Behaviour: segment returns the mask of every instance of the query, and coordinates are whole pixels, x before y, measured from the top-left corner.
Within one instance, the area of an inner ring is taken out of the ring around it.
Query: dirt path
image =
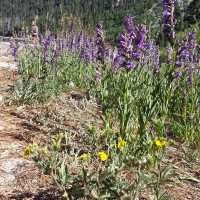
[[[26,145],[27,145],[25,141],[21,140],[20,133],[22,130],[20,126],[20,119],[11,114],[17,109],[14,107],[7,107],[2,104],[7,94],[8,89],[13,83],[10,78],[11,76],[11,69],[14,64],[13,59],[10,53],[6,54],[9,52],[9,43],[4,42],[0,42],[0,199],[6,200],[7,199],[31,199],[40,190],[45,186],[45,177],[32,161],[25,160],[23,157],[23,152]]]

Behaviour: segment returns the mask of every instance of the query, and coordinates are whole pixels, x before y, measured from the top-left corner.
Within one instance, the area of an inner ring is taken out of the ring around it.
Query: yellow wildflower
[[[31,148],[32,147],[28,146],[24,149],[24,158],[27,159],[31,156],[32,152]]]
[[[117,144],[118,149],[123,150],[124,146],[125,148],[126,143],[127,142],[120,137],[119,141],[118,142],[118,146]]]
[[[107,160],[109,156],[107,152],[104,151],[100,151],[98,154],[99,159],[102,161],[106,161]]]
[[[167,144],[167,142],[165,138],[159,138],[155,140],[154,143],[157,148],[162,149],[160,148],[165,148]]]
[[[79,158],[82,160],[87,161],[85,160],[89,160],[91,155],[89,154],[91,153],[85,153],[81,154]]]

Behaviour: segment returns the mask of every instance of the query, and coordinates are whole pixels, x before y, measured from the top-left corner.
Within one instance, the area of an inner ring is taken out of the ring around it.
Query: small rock
[[[7,56],[10,49],[10,43],[8,42],[1,42],[0,45],[0,56]]]
[[[4,102],[4,96],[0,95],[0,104],[1,106]]]

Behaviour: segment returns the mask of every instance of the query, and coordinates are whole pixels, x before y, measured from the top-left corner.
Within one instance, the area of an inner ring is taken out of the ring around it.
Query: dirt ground
[[[51,180],[40,171],[33,161],[30,161],[23,158],[23,152],[25,147],[27,143],[20,135],[26,130],[21,126],[22,120],[11,114],[18,109],[14,106],[5,106],[4,102],[8,94],[9,89],[11,88],[14,82],[11,79],[13,61],[11,55],[6,53],[8,49],[8,43],[0,43],[0,108],[0,199],[4,200],[9,199],[31,199],[39,194],[42,196],[42,194],[51,183]]]

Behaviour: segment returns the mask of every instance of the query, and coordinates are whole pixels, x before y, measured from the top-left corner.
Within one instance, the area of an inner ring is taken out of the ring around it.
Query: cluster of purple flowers
[[[176,74],[176,78],[177,78],[181,77],[184,72],[186,74],[188,78],[188,82],[191,86],[192,83],[192,80],[193,72],[197,71],[200,59],[200,55],[199,46],[197,43],[196,37],[196,33],[194,32],[190,32],[192,33],[189,33],[187,38],[183,41],[182,42],[177,52],[176,61],[176,65],[177,69]]]
[[[176,22],[175,15],[175,0],[163,0],[163,31],[166,38],[172,43],[175,38],[175,26]]]
[[[146,25],[140,25],[136,24],[132,16],[127,16],[124,20],[124,24],[125,30],[120,35],[117,51],[113,50],[113,47],[109,48],[105,43],[103,29],[101,23],[96,26],[96,36],[89,36],[81,31],[82,32],[76,32],[76,30],[71,30],[66,35],[66,37],[57,39],[50,35],[47,37],[41,38],[39,46],[42,48],[43,58],[44,62],[56,65],[60,55],[65,52],[79,56],[82,60],[93,63],[96,66],[97,76],[100,77],[100,64],[107,62],[112,65],[114,70],[125,69],[129,71],[139,66],[153,66],[153,69],[157,72],[159,71],[160,63],[160,54],[159,49],[153,40],[149,39],[148,29]],[[195,32],[191,32],[184,41],[180,42],[179,47],[175,55],[176,77],[181,77],[184,72],[188,77],[188,83],[191,84],[193,73],[198,67],[200,59],[200,45],[197,44],[196,36]],[[174,32],[174,15],[172,19],[174,4],[174,0],[163,0],[164,10],[164,31],[167,36],[173,39],[175,35]],[[168,48],[168,63],[173,64],[173,48]],[[11,46],[15,60],[17,56],[17,48],[16,44],[11,42]],[[173,21],[173,24],[169,23]]]
[[[90,61],[94,60],[94,56],[92,56],[92,51],[93,47],[92,46],[94,42],[93,42],[91,38],[85,36],[82,32],[78,33],[68,33],[65,38],[60,38],[56,39],[55,37],[50,35],[41,39],[39,46],[42,48],[43,59],[45,63],[55,63],[61,54],[66,52],[71,54],[78,55],[81,59],[85,60]]]
[[[56,61],[57,52],[57,48],[55,47],[57,47],[55,38],[50,35],[46,38],[43,38],[41,41],[40,45],[41,45],[43,52],[42,50],[43,54],[43,61],[46,63],[54,63],[52,62]]]
[[[59,56],[61,52],[67,52],[71,54],[73,54],[77,56],[83,60],[88,62],[97,63],[97,62],[104,63],[105,60],[111,62],[110,60],[113,52],[106,48],[104,40],[104,36],[102,24],[98,24],[96,28],[96,36],[89,36],[85,34],[81,31],[82,32],[77,32],[74,30],[70,30],[66,35],[66,37],[58,39],[55,39],[55,37],[49,35],[48,37],[44,38],[41,39],[40,44],[42,46],[44,54],[44,58],[45,62],[52,60],[52,56],[53,56],[55,60],[55,55]]]
[[[119,67],[123,67],[129,70],[133,69],[139,65],[143,65],[150,64],[149,61],[153,64],[156,71],[159,69],[159,51],[157,47],[154,43],[153,41],[148,40],[148,30],[146,25],[137,25],[135,24],[132,16],[127,16],[124,21],[125,31],[120,34],[118,53],[114,61],[114,66]]]
[[[66,52],[73,55],[77,56],[84,61],[92,63],[96,66],[97,74],[100,74],[100,64],[108,63],[113,66],[114,71],[119,68],[127,68],[125,69],[130,70],[140,65],[146,65],[150,64],[154,66],[154,69],[159,70],[159,52],[158,48],[153,41],[148,39],[148,30],[146,25],[136,25],[132,16],[127,16],[124,20],[125,31],[120,34],[119,44],[117,50],[111,46],[108,49],[108,45],[105,45],[103,28],[101,24],[97,24],[96,29],[96,36],[90,36],[82,31],[78,32],[74,29],[70,29],[63,38],[55,38],[54,36],[50,35],[46,37],[40,37],[39,44],[34,44],[42,50],[42,54],[44,63],[48,63],[52,65],[56,65],[60,55]],[[16,57],[17,48],[12,47],[13,51],[14,57]]]
[[[81,59],[90,62],[96,62],[97,47],[96,44],[95,38],[93,37],[88,36],[81,31],[80,33],[75,32],[67,34],[66,37],[67,38],[62,39],[61,46],[62,46],[62,50],[69,52],[69,53],[78,55]]]

